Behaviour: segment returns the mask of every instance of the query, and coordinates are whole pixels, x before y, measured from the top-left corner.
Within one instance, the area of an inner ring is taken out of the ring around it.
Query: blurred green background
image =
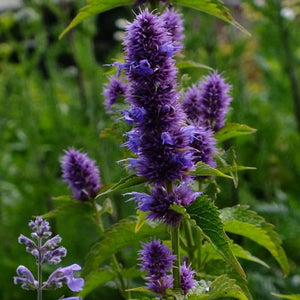
[[[56,205],[52,197],[69,193],[66,185],[62,183],[59,162],[65,148],[73,146],[87,152],[100,165],[103,184],[115,182],[127,173],[115,162],[123,158],[120,139],[114,136],[100,138],[99,133],[104,129],[111,126],[112,120],[104,111],[102,92],[103,84],[107,81],[106,70],[101,66],[114,60],[121,51],[122,19],[133,19],[132,7],[118,8],[85,21],[61,40],[57,38],[82,5],[84,1],[64,1],[36,0],[20,1],[0,0],[0,242],[0,299],[5,300],[35,299],[34,293],[22,290],[13,284],[12,278],[18,265],[33,266],[33,259],[17,241],[20,233],[29,234],[28,222],[33,215],[40,215],[52,209]],[[251,291],[255,300],[277,299],[269,293],[300,293],[300,153],[300,2],[296,0],[251,0],[247,1],[229,0],[224,3],[230,8],[234,16],[253,36],[248,37],[231,26],[197,11],[182,9],[185,21],[186,48],[183,53],[188,59],[219,69],[233,86],[232,94],[234,99],[228,120],[243,123],[259,130],[253,136],[241,137],[229,142],[226,147],[235,146],[239,164],[255,166],[258,170],[241,173],[237,190],[230,182],[220,181],[222,190],[217,203],[221,207],[239,203],[248,205],[274,224],[281,237],[291,265],[291,274],[285,279],[276,264],[265,250],[245,240],[240,240],[255,254],[264,258],[273,267],[269,270],[256,264],[241,261],[248,275]],[[75,263],[83,264],[85,254],[98,237],[92,220],[70,216],[51,220],[54,232],[58,232],[63,238],[63,244],[68,250],[68,256],[63,260],[63,265]],[[114,214],[106,220],[107,225],[134,212],[133,202],[124,204],[121,194],[116,194],[112,196],[114,206]],[[85,299],[117,299],[121,297],[113,283],[100,288]],[[189,76],[179,77],[186,87],[208,72],[204,69],[183,69]],[[44,299],[58,299],[62,294],[69,295],[67,289],[45,293]],[[127,254],[123,264],[135,264],[136,253]]]

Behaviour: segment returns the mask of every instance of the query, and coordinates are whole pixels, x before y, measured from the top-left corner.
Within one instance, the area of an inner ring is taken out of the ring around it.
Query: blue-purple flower
[[[195,271],[191,269],[191,266],[186,266],[186,265],[185,261],[182,266],[181,264],[180,270],[181,284],[181,288],[183,291],[184,295],[186,295],[189,291],[191,289],[194,287],[195,287],[196,283],[197,283],[195,279],[194,280]]]
[[[132,195],[134,200],[136,201],[137,208],[145,212],[149,211],[146,218],[152,220],[161,221],[167,224],[173,226],[178,225],[182,218],[182,215],[174,210],[171,209],[171,205],[176,204],[185,207],[192,203],[200,194],[199,192],[195,192],[190,189],[187,184],[182,184],[174,188],[174,191],[169,193],[163,186],[157,185],[150,190],[150,194],[134,192],[128,194]]]
[[[22,265],[19,265],[16,271],[18,276],[15,276],[14,279],[14,283],[17,284],[21,284],[21,287],[26,290],[32,290],[37,289],[38,285],[38,281],[36,280],[35,279],[33,275],[29,269]]]
[[[151,279],[157,280],[165,276],[166,274],[173,265],[173,263],[176,257],[172,254],[172,250],[171,250],[166,246],[162,244],[160,240],[152,240],[151,242],[142,244],[144,249],[139,251],[140,257],[138,258],[141,262],[140,265],[142,271],[147,271],[147,273]]]
[[[111,110],[112,105],[116,103],[120,98],[125,97],[126,92],[127,88],[127,83],[123,82],[123,80],[112,75],[109,79],[109,83],[105,84],[103,92],[104,98],[105,96],[105,106],[106,110],[108,113],[112,113],[112,108]]]
[[[91,160],[86,154],[79,151],[73,148],[69,148],[71,149],[66,150],[63,158],[61,164],[63,174],[63,178],[65,182],[69,184],[69,187],[73,193],[73,195],[77,200],[85,201],[96,196],[98,191],[100,187],[100,175],[98,167],[96,165],[95,161]]]

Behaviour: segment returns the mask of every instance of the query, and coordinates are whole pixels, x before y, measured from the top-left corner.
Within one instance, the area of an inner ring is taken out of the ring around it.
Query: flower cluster
[[[160,240],[152,240],[151,242],[143,244],[143,250],[139,250],[140,257],[138,258],[141,262],[140,265],[142,271],[147,271],[147,275],[146,279],[147,281],[146,285],[148,289],[154,292],[164,296],[167,289],[173,287],[173,279],[172,275],[167,275],[167,273],[173,265],[175,259],[177,258],[173,255],[171,250],[166,246],[162,244]]]
[[[79,151],[73,148],[69,148],[71,149],[66,150],[63,158],[61,164],[63,176],[64,181],[69,184],[69,187],[73,193],[74,197],[79,200],[84,201],[95,197],[101,185],[100,180],[99,170],[94,161],[89,158],[86,154]]]
[[[37,217],[34,221],[30,221],[29,225],[32,231],[31,236],[36,242],[29,238],[21,234],[18,241],[26,246],[26,251],[32,254],[36,258],[36,263],[40,269],[43,264],[57,264],[61,262],[61,258],[66,256],[67,250],[63,247],[58,245],[61,241],[61,237],[57,235],[51,238],[52,233],[48,222],[41,217]],[[62,268],[61,267],[56,270],[49,276],[48,280],[42,283],[35,279],[31,271],[27,267],[20,265],[17,269],[17,276],[14,277],[14,284],[21,284],[22,289],[31,290],[39,290],[54,289],[62,287],[63,283],[67,284],[70,290],[77,292],[83,289],[84,282],[83,278],[74,278],[74,271],[81,271],[81,266],[75,264]],[[76,297],[72,297],[70,298],[60,298],[63,299],[70,299],[79,300],[82,298]]]
[[[143,249],[139,251],[140,258],[138,258],[140,261],[141,271],[147,271],[147,277],[145,278],[147,281],[146,285],[148,289],[163,296],[166,294],[166,290],[173,287],[173,276],[167,274],[175,261],[176,257],[168,247],[162,244],[160,240],[152,240],[151,242],[142,244]],[[194,280],[194,276],[195,272],[190,266],[186,266],[185,261],[180,268],[181,288],[184,295],[186,295],[196,284],[196,280]]]

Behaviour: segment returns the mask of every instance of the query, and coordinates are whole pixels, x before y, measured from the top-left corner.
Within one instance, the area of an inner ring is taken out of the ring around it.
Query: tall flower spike
[[[183,31],[183,20],[181,14],[173,8],[171,8],[165,10],[161,17],[164,23],[165,28],[166,28],[170,35],[172,40],[172,44],[175,52],[179,52],[182,50],[183,46],[182,39],[184,38]]]
[[[201,108],[200,120],[200,124],[207,127],[212,129],[215,132],[219,131],[224,125],[225,121],[225,117],[228,110],[228,107],[232,99],[229,93],[231,86],[228,84],[226,84],[224,79],[221,75],[215,72],[210,75],[206,76],[204,80],[199,83],[201,91],[199,102],[200,110]]]
[[[143,250],[140,250],[139,253],[141,255],[138,259],[141,261],[140,265],[142,271],[147,271],[148,275],[154,280],[158,280],[162,277],[164,277],[170,268],[171,268],[176,257],[172,254],[172,250],[171,250],[166,246],[162,244],[160,240],[152,240],[151,242],[143,244]]]
[[[111,76],[109,79],[109,83],[105,84],[103,92],[103,94],[105,98],[105,106],[107,113],[112,113],[112,108],[111,110],[112,105],[116,103],[118,99],[125,96],[127,88],[127,83],[123,82],[121,79],[114,77],[116,76]]]
[[[197,283],[195,279],[194,278],[195,271],[191,269],[191,266],[186,266],[186,265],[185,261],[182,266],[180,268],[181,286],[182,289],[185,296],[189,291],[189,290],[193,288],[196,284]]]
[[[176,80],[177,70],[172,55],[166,46],[172,42],[170,35],[164,26],[165,24],[162,18],[145,10],[138,15],[133,23],[128,25],[127,30],[127,35],[124,41],[127,67],[126,74],[130,84],[127,93],[126,100],[132,104],[133,108],[143,112],[143,119],[133,120],[135,123],[134,132],[139,134],[140,137],[138,141],[134,137],[134,143],[127,143],[135,152],[139,158],[128,160],[132,167],[136,167],[136,171],[139,176],[147,177],[149,181],[159,184],[168,181],[180,180],[186,177],[185,172],[192,169],[191,153],[187,150],[189,142],[189,138],[182,129],[185,117],[181,107],[178,102],[179,95],[176,89]]]
[[[100,187],[100,175],[98,167],[96,165],[95,161],[91,160],[86,154],[79,151],[73,148],[69,148],[71,149],[66,150],[63,158],[61,164],[63,176],[64,181],[69,184],[69,187],[73,193],[74,197],[79,200],[84,201],[95,197]]]

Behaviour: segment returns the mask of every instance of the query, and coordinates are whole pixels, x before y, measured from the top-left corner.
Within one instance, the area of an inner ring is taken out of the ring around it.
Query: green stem
[[[121,268],[115,255],[116,254],[112,254],[112,262],[114,266],[118,278],[120,282],[121,288],[121,293],[124,294],[126,287],[124,280],[121,274]],[[97,225],[98,229],[100,233],[104,233],[104,227],[98,210],[96,201],[94,198],[92,202],[95,213],[95,221]]]
[[[197,252],[198,250],[197,257],[197,270],[200,270],[201,268],[201,264],[202,248],[202,235],[200,231],[198,229],[197,234],[198,243]]]
[[[191,227],[189,221],[186,219],[184,219],[183,224],[183,226],[185,233],[187,243],[189,258],[190,262],[192,262],[194,258],[194,244]]]
[[[174,255],[176,255],[176,258],[173,269],[174,287],[176,289],[180,289],[181,286],[180,281],[180,257],[179,238],[179,226],[175,226],[171,228],[171,237],[172,247]]]
[[[37,300],[42,300],[42,262],[41,251],[42,243],[42,239],[40,236],[38,239],[38,264],[37,262],[38,268],[38,283],[37,296]]]

